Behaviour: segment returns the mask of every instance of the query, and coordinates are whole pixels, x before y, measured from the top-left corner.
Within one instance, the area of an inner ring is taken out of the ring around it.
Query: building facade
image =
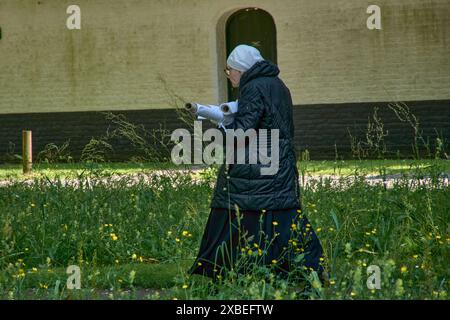
[[[175,101],[197,101],[203,103],[222,103],[233,96],[223,72],[227,55],[236,44],[245,43],[258,47],[265,57],[277,63],[281,71],[280,76],[290,89],[295,106],[296,140],[298,151],[308,150],[312,159],[335,158],[336,152],[349,157],[351,146],[350,132],[363,138],[368,122],[376,107],[388,133],[386,140],[390,149],[406,156],[411,151],[412,131],[410,124],[401,121],[388,105],[392,102],[404,102],[419,121],[423,135],[433,143],[438,135],[450,145],[450,2],[446,0],[379,0],[375,1],[353,0],[257,0],[113,0],[0,0],[0,155],[10,151],[12,145],[20,150],[21,129],[33,129],[35,154],[49,142],[60,144],[69,139],[75,158],[91,137],[101,135],[109,124],[99,112],[108,110],[123,114],[132,122],[142,124],[150,130],[163,124],[169,131],[186,125],[174,114]],[[81,29],[69,29],[68,24],[75,12],[67,9],[75,3],[80,10],[79,19]],[[379,28],[369,28],[371,21],[379,21]],[[117,158],[126,158],[126,147],[121,155],[119,146]]]

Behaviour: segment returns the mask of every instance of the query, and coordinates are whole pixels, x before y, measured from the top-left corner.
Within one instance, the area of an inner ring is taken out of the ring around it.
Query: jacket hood
[[[254,64],[250,69],[243,73],[242,77],[241,77],[239,86],[242,87],[249,82],[254,79],[261,77],[274,77],[278,76],[280,72],[278,67],[273,63],[267,60],[263,60]]]

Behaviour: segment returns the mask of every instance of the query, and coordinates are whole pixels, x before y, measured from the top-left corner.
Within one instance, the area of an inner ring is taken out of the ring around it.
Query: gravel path
[[[450,187],[450,173],[442,173],[437,180],[433,181],[431,177],[426,175],[419,178],[408,177],[401,174],[391,174],[384,177],[379,175],[353,176],[323,175],[308,175],[300,177],[300,183],[303,188],[309,187],[314,188],[319,185],[327,184],[331,187],[337,187],[341,188],[350,187],[356,180],[363,181],[372,186],[379,185],[383,185],[387,188],[392,188],[397,185],[414,189],[420,186],[432,185],[435,187]],[[183,174],[196,174],[200,173],[201,169],[192,169],[190,170],[157,170],[146,172],[130,174],[115,174],[110,176],[92,177],[85,177],[85,179],[69,178],[64,178],[60,179],[62,185],[65,186],[79,187],[82,182],[84,187],[89,187],[98,184],[110,184],[117,187],[125,187],[134,185],[140,183],[150,184],[166,177],[172,177],[174,185],[183,179]],[[0,187],[9,186],[18,182],[17,178],[8,180],[0,180]],[[35,183],[40,180],[32,179],[25,179],[20,182],[27,185]],[[193,183],[199,183],[202,179],[198,176],[193,178]],[[58,179],[48,179],[47,183],[55,183]],[[210,182],[213,186],[215,181]]]

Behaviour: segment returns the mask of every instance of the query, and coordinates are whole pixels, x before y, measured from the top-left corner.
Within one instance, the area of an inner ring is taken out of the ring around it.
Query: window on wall
[[[261,9],[255,8],[248,8],[237,11],[228,18],[226,26],[226,55],[227,57],[236,46],[241,44],[245,44],[253,46],[259,49],[263,57],[267,60],[277,63],[276,34],[276,29],[274,21],[271,15],[267,12]],[[228,81],[228,97],[229,101],[237,99],[237,89],[233,89]]]

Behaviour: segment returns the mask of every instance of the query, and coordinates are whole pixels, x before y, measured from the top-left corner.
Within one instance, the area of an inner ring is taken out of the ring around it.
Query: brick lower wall
[[[373,103],[324,104],[316,105],[302,105],[294,107],[295,142],[298,153],[308,150],[311,159],[335,159],[337,149],[338,158],[352,159],[350,137],[349,132],[359,140],[364,140],[368,121],[372,116],[376,106],[378,110],[378,115],[388,134],[385,141],[390,157],[396,157],[398,152],[401,157],[411,157],[414,140],[414,130],[410,125],[399,120],[393,111],[388,107],[388,103],[377,102]],[[79,159],[82,150],[92,137],[98,138],[117,127],[105,118],[105,114],[98,112],[63,112],[59,113],[42,113],[6,114],[0,115],[0,161],[5,159],[8,152],[21,153],[21,130],[26,129],[33,131],[33,153],[35,157],[49,143],[60,145],[70,139],[69,152],[75,159]],[[406,102],[409,108],[419,121],[422,136],[429,141],[433,152],[438,134],[444,141],[445,152],[450,155],[450,100],[437,100],[435,101],[416,101]],[[174,109],[160,109],[158,110],[127,110],[113,113],[124,115],[128,122],[141,126],[150,132],[154,129],[162,128],[170,132],[177,128],[188,128],[189,126],[179,119]],[[125,139],[116,138],[109,141],[115,150],[107,156],[114,161],[127,160],[133,155],[139,155],[134,146]],[[145,136],[152,143],[156,142],[149,136]],[[204,129],[214,127],[205,123]]]

